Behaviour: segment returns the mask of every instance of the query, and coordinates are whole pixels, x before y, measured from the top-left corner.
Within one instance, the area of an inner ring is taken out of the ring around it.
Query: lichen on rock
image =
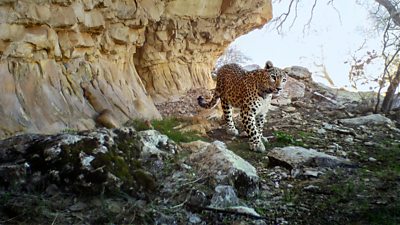
[[[143,148],[138,147],[144,145],[143,141],[133,128],[126,127],[119,129],[101,129],[70,134],[60,134],[52,136],[40,135],[23,135],[0,142],[0,178],[2,185],[7,187],[11,185],[15,188],[24,190],[28,189],[39,190],[52,184],[64,189],[81,193],[98,194],[103,192],[124,191],[135,195],[141,192],[154,191],[157,187],[154,175],[144,166],[148,159],[141,157]],[[19,146],[19,141],[25,144]],[[163,145],[157,147],[163,150]],[[175,143],[171,142],[169,147]]]
[[[259,178],[256,169],[249,163],[242,158],[226,148],[226,144],[216,141],[204,147],[200,145],[201,149],[191,154],[188,158],[188,163],[196,168],[201,173],[214,179],[216,184],[222,184],[231,185],[236,188],[239,195],[244,196],[252,196],[257,193]]]

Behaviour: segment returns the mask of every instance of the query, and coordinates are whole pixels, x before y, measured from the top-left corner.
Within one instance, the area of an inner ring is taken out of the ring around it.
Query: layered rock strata
[[[153,103],[168,100],[193,87],[213,88],[210,72],[217,56],[221,54],[224,48],[238,36],[265,24],[271,17],[271,2],[259,0],[254,1],[234,0],[138,0],[134,1],[120,0],[33,0],[2,0],[0,4],[0,87],[0,138],[17,133],[28,132],[54,133],[64,129],[88,129],[96,126],[96,117],[103,115],[106,109],[111,119],[104,124],[119,125],[132,118],[152,119],[161,117]]]

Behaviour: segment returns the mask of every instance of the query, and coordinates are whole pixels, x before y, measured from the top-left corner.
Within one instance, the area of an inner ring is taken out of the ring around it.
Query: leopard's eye
[[[272,79],[275,81],[276,80],[276,76],[275,75],[271,75]]]
[[[284,77],[283,82],[286,82],[286,78],[285,79]]]

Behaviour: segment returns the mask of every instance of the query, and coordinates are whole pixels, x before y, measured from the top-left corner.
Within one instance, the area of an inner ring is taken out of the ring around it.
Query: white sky
[[[282,67],[286,67],[295,65],[307,67],[313,74],[315,80],[328,84],[319,78],[315,75],[320,73],[321,69],[315,66],[314,63],[320,64],[324,63],[332,79],[337,87],[342,87],[349,86],[348,75],[350,65],[343,63],[350,59],[350,55],[353,54],[366,40],[365,47],[358,53],[365,54],[367,50],[376,50],[379,54],[381,50],[381,35],[376,32],[367,32],[368,28],[373,27],[373,22],[369,17],[366,7],[356,4],[355,1],[343,0],[334,0],[334,8],[325,1],[318,0],[310,26],[311,27],[303,32],[304,26],[310,18],[311,12],[311,8],[313,1],[301,1],[298,6],[298,16],[292,28],[289,28],[294,17],[289,17],[284,25],[283,35],[279,33],[269,25],[238,38],[233,43],[246,55],[253,59],[254,63],[263,67],[267,60],[271,60],[275,66]],[[282,1],[282,3],[273,3],[274,18],[287,11],[289,1]],[[377,65],[367,70],[367,73],[374,77],[378,77],[381,70],[381,65]],[[358,89],[361,90],[368,90],[367,85]]]

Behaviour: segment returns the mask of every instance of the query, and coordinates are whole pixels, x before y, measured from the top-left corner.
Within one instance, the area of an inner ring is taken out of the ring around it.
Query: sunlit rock
[[[302,147],[294,146],[282,147],[284,148],[277,147],[268,152],[268,156],[270,160],[270,166],[278,165],[282,166],[290,170],[295,169],[306,167],[319,167],[323,168],[326,167],[330,168],[341,167],[350,167],[354,166],[349,160],[326,154],[318,151],[314,149],[307,149]]]
[[[228,149],[226,147],[224,143],[216,141],[207,146],[207,147],[193,153],[188,158],[188,164],[193,166],[198,170],[200,174],[213,177],[215,180],[216,184],[231,184],[235,188],[239,195],[245,196],[250,195],[254,195],[258,190],[258,185],[259,179],[255,167]]]
[[[343,119],[339,120],[339,122],[345,125],[394,125],[393,121],[386,117],[380,114],[372,114],[370,115],[352,118]]]

